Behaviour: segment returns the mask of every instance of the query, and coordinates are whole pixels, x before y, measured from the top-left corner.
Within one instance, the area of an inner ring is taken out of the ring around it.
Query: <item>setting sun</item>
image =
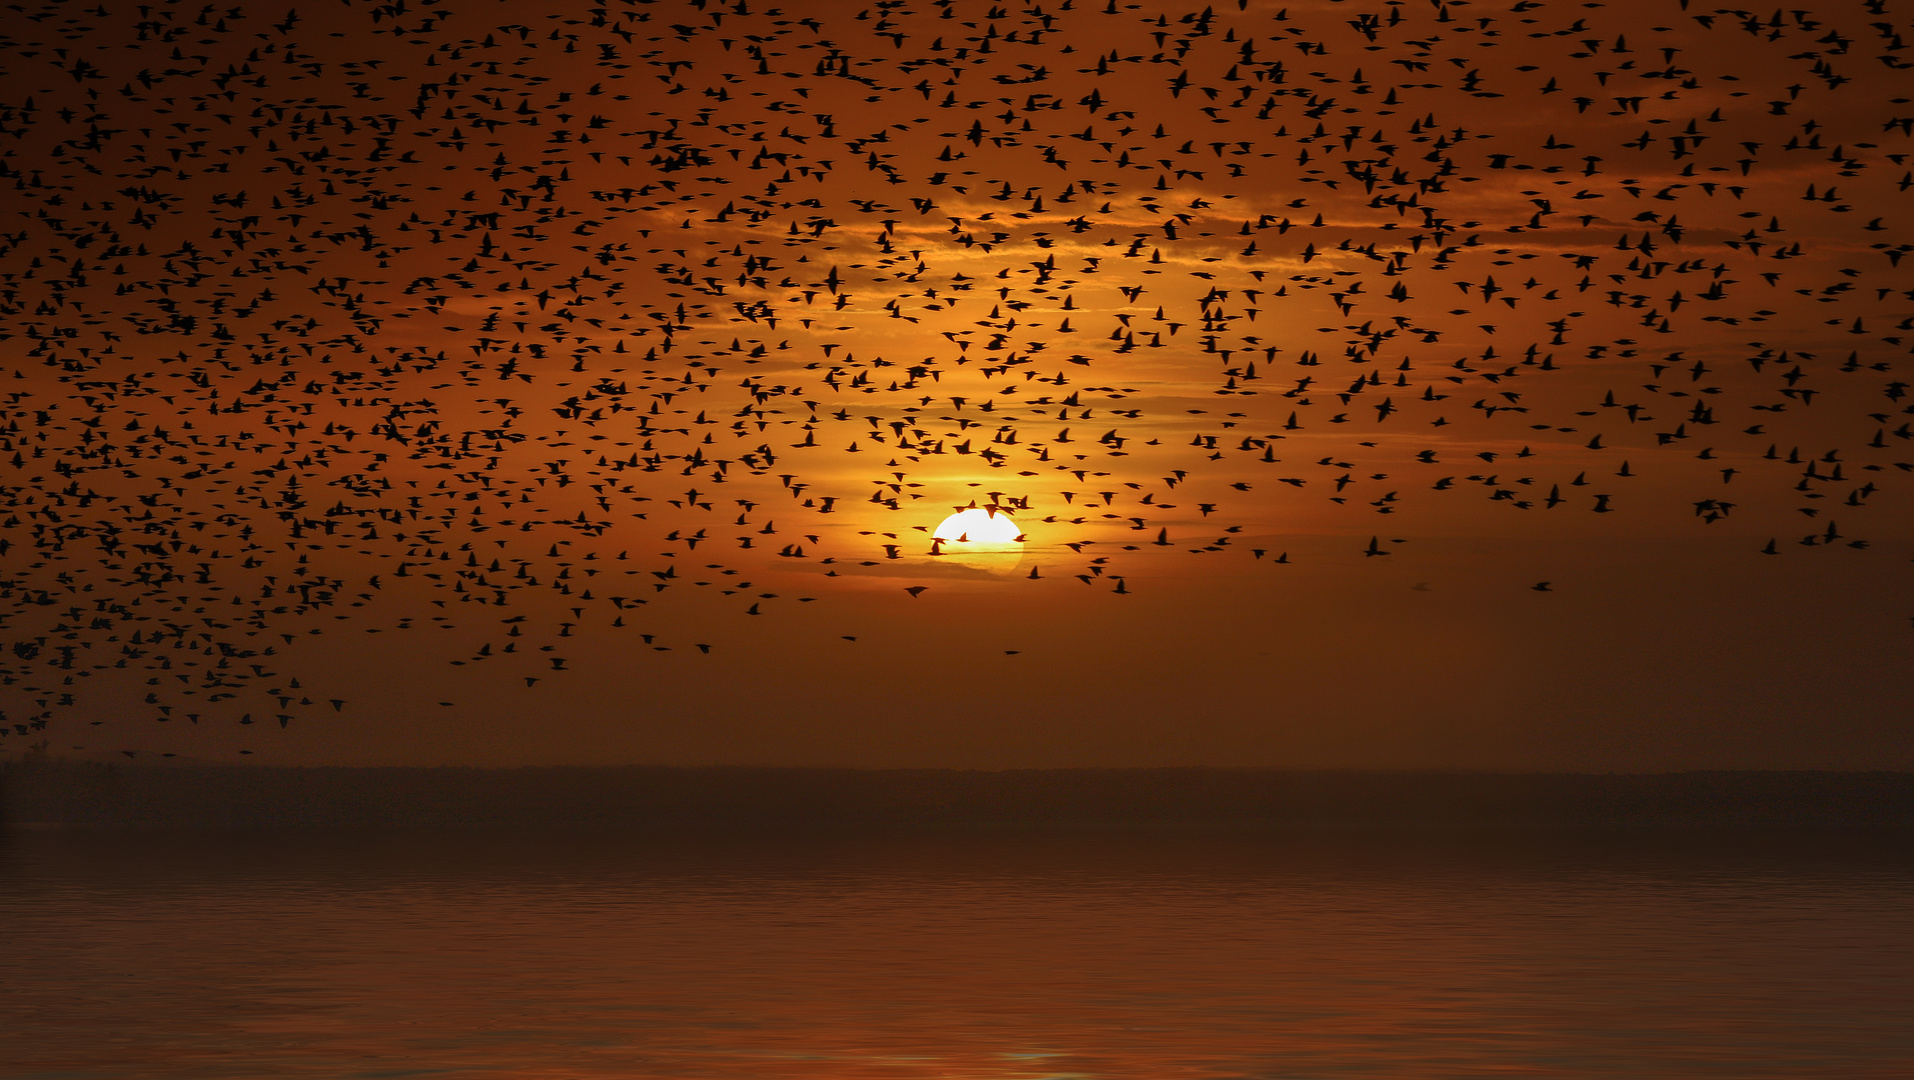
[[[985,507],[965,507],[945,519],[933,531],[933,553],[947,565],[952,563],[993,573],[1005,573],[1015,568],[1024,556],[1023,531],[1006,511],[993,505]]]
[[[961,510],[943,520],[933,532],[933,537],[939,541],[989,545],[1020,543],[1023,535],[1021,528],[1011,519],[1008,512],[994,507],[969,507]]]

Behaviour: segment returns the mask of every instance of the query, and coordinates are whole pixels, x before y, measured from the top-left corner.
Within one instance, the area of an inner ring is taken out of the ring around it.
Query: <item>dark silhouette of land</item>
[[[643,767],[274,767],[183,764],[158,767],[53,760],[0,765],[0,811],[9,825],[136,826],[535,826],[698,827],[1239,826],[1542,827],[1565,826],[1914,826],[1914,774],[1895,772],[1720,771],[1644,774],[1402,772],[1187,768],[1014,770],[1010,771]]]

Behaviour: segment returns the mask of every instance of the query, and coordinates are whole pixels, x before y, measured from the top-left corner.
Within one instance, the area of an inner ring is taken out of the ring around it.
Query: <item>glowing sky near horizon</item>
[[[1754,14],[1681,3],[878,3],[796,7],[713,2],[344,4],[321,11],[24,4],[6,20],[0,158],[15,201],[0,229],[0,461],[5,461],[0,690],[10,751],[43,739],[57,752],[297,761],[631,761],[884,764],[1903,765],[1910,539],[1911,124],[1901,5]],[[1015,511],[1017,573],[933,549],[939,523],[971,504]],[[982,689],[1018,697],[1031,723],[981,721],[944,697]]]

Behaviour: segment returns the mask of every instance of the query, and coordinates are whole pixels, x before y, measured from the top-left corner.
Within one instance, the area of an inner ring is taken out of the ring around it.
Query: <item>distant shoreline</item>
[[[0,763],[0,823],[10,827],[506,826],[936,828],[991,827],[1903,827],[1914,826],[1914,772],[1706,771],[1619,774],[1365,771],[1193,768],[969,770],[618,766],[614,767],[298,767],[182,764],[157,767],[54,761]]]

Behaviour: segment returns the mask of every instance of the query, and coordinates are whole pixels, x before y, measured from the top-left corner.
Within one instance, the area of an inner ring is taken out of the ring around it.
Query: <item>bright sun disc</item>
[[[1016,543],[1023,531],[1005,512],[972,507],[947,517],[932,533],[936,539],[945,541],[990,544]]]

